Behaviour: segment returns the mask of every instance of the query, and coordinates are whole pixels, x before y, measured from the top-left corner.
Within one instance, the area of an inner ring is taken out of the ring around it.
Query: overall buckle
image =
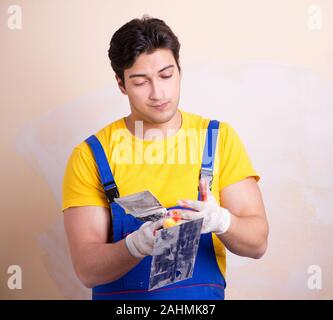
[[[118,198],[119,196],[118,188],[117,187],[113,180],[112,182],[103,185],[104,187],[105,192],[108,202],[110,203],[114,202],[114,198]]]

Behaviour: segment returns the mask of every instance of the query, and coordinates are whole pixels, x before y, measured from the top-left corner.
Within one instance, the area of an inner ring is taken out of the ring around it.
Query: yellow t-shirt
[[[131,134],[126,127],[125,118],[121,118],[102,129],[95,134],[101,143],[103,147],[121,197],[145,190],[151,191],[159,200],[164,207],[176,206],[179,199],[198,199],[198,184],[204,146],[209,119],[179,109],[182,116],[182,124],[180,129],[174,134],[166,138],[152,141],[144,140]],[[99,176],[98,170],[91,150],[86,142],[82,142],[74,148],[67,164],[63,181],[63,189],[62,210],[76,206],[98,206],[109,207]],[[219,204],[219,192],[225,187],[252,175],[258,182],[260,178],[254,169],[243,144],[236,132],[228,123],[220,122],[215,155],[212,192]],[[225,248],[215,234],[213,234],[214,249],[219,267],[224,276],[226,271]]]

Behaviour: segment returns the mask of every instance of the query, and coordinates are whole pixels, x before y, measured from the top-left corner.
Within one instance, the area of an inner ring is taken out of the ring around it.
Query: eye
[[[171,78],[172,76],[172,74],[167,76],[162,76],[163,79]]]
[[[145,84],[145,82],[137,84],[133,84],[136,86],[143,86],[141,85]]]

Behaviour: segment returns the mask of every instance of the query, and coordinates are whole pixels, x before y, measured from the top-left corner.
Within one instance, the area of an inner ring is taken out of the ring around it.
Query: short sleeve
[[[100,181],[98,169],[92,154],[91,155],[76,146],[73,150],[68,160],[63,179],[62,192],[62,211],[69,207],[80,206],[96,206],[109,207],[102,185]]]
[[[220,155],[219,188],[219,192],[225,187],[248,177],[253,176],[256,180],[258,182],[260,178],[253,166],[251,161],[248,155],[245,147],[239,136],[232,126],[225,122],[221,122],[220,127]]]

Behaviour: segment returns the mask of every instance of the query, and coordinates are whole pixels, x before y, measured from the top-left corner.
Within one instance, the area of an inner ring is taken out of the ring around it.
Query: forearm
[[[114,281],[120,278],[137,265],[141,260],[134,257],[130,254],[123,239],[115,243],[101,243],[103,244],[96,243],[88,244],[80,248],[77,255],[73,260],[74,267],[77,274],[82,283],[87,287],[91,288],[96,286],[102,284]]]
[[[266,221],[262,218],[255,215],[239,216],[231,214],[231,221],[229,229],[225,233],[217,235],[222,242],[228,250],[237,255],[249,257],[258,259],[265,253],[267,245],[268,230],[268,226]]]

